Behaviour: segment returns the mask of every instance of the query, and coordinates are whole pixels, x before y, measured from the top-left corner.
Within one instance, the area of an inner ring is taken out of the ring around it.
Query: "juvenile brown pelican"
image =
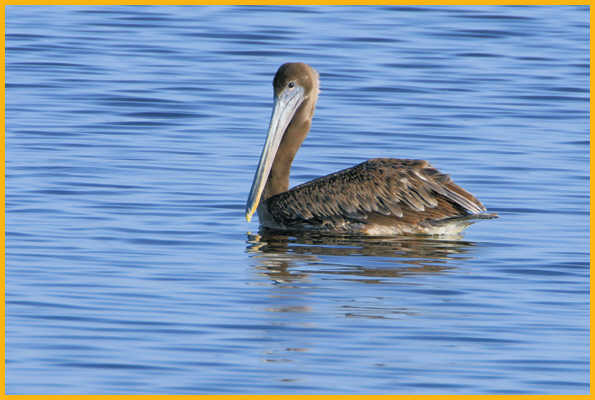
[[[458,233],[479,218],[495,218],[496,214],[485,214],[486,209],[479,200],[453,182],[448,175],[441,173],[424,160],[392,159],[372,159],[350,168],[308,182],[288,190],[290,168],[295,155],[309,131],[319,91],[319,75],[312,67],[303,63],[286,63],[279,68],[273,80],[274,94],[274,106],[267,136],[246,206],[246,218],[248,222],[257,209],[261,226],[284,230],[314,230],[332,233],[356,233],[374,235],[389,235],[409,233],[436,234]]]

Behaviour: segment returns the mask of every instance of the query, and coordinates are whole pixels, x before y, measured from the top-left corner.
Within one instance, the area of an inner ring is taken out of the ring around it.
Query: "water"
[[[6,19],[6,389],[9,394],[118,394],[333,393],[586,394],[589,390],[589,279],[588,221],[589,107],[588,7],[452,7],[281,7],[7,6]],[[362,239],[259,235],[257,222],[245,223],[243,210],[270,116],[273,73],[285,61],[307,61],[321,73],[322,89],[311,132],[295,160],[291,184],[297,184],[374,157],[424,158],[454,178],[502,218],[475,224],[461,239],[387,238]]]

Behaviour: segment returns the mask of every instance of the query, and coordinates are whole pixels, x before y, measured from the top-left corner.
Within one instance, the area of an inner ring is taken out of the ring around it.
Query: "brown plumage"
[[[441,173],[424,160],[388,159],[373,159],[352,167],[311,181],[288,190],[290,166],[297,150],[308,133],[318,94],[318,73],[306,64],[292,63],[281,66],[274,79],[275,105],[268,135],[247,205],[247,219],[257,207],[261,225],[267,227],[288,230],[312,230],[339,233],[360,233],[372,235],[388,235],[408,233],[444,234],[459,232],[478,218],[494,218],[496,214],[485,214],[486,209],[476,198],[453,182],[449,176]]]

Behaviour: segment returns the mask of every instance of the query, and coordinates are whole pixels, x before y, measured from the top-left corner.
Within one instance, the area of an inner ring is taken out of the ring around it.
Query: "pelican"
[[[325,233],[379,235],[421,234],[440,235],[457,234],[478,219],[496,218],[496,214],[488,214],[482,203],[472,195],[454,183],[448,175],[441,173],[424,160],[377,158],[297,186],[289,190],[289,179],[291,164],[300,146],[309,132],[319,92],[319,75],[317,71],[305,63],[286,63],[279,68],[273,80],[274,96],[274,105],[266,139],[255,174],[246,207],[246,218],[248,222],[257,210],[261,227],[288,231],[302,231],[313,230]]]

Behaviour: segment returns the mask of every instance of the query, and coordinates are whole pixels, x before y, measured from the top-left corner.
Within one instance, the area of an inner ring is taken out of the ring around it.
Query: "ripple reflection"
[[[398,278],[414,275],[442,273],[455,268],[451,261],[471,258],[470,250],[477,244],[452,237],[448,239],[420,236],[382,237],[348,236],[327,236],[313,233],[291,234],[261,229],[258,234],[247,233],[247,251],[256,262],[256,268],[260,274],[266,276],[276,283],[286,283],[304,280],[313,274],[322,274],[356,278],[366,283],[382,283],[391,278]],[[359,264],[359,257],[364,257]]]

